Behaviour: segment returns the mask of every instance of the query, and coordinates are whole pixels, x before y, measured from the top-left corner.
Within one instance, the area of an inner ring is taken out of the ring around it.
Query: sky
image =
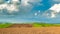
[[[6,22],[17,23],[30,22],[39,22],[52,23],[60,23],[60,0],[0,0],[0,22]]]

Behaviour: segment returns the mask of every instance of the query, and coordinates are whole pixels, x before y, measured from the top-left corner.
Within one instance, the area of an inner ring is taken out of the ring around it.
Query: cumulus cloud
[[[32,5],[36,4],[39,4],[39,2],[43,1],[41,0],[21,0],[21,3],[25,6],[34,4]]]
[[[55,15],[59,15],[57,14],[60,13],[60,4],[55,4],[49,9],[48,10],[46,13],[46,15],[51,17],[52,18],[58,17]],[[48,12],[49,12],[49,13],[48,14]]]
[[[10,0],[6,2],[4,0],[5,3],[0,4],[0,9],[2,12],[4,8],[6,10],[10,13],[19,11],[18,5],[16,3],[20,2],[18,1],[20,0]],[[2,0],[0,3],[3,2]]]
[[[30,4],[28,2],[31,0],[22,0],[21,3],[21,5],[26,6]]]
[[[60,12],[60,4],[56,4],[49,9],[50,10],[54,10],[54,12],[58,12],[56,13]]]
[[[28,12],[26,13],[31,12],[34,10],[34,7],[35,9],[37,5],[38,6],[43,5],[39,3],[43,0],[21,0],[21,5],[20,9],[23,9],[20,11],[24,12]],[[38,9],[38,8],[37,7],[37,9]]]
[[[14,11],[18,11],[18,8],[14,5],[9,5],[8,7],[8,4],[6,8],[10,13]]]
[[[20,11],[24,13],[26,12],[28,14],[29,11],[32,13],[34,11],[34,12],[39,10],[41,10],[42,13],[42,10],[44,10],[48,8],[45,8],[46,6],[49,7],[50,3],[49,4],[45,4],[48,3],[50,0],[49,1],[46,1],[46,3],[43,0],[21,0],[21,5],[19,0],[9,0],[5,2],[3,0],[0,0],[1,2],[0,3],[2,3],[2,4],[0,4],[0,10],[6,9],[8,13],[13,13],[13,12],[17,12]],[[51,17],[55,17],[56,14],[55,13],[58,13],[59,11],[58,11],[58,8],[56,7],[56,5],[52,6],[49,10],[53,10],[53,11],[51,11]],[[34,14],[37,15],[37,13]],[[19,3],[20,5],[18,5]],[[21,7],[19,8],[19,7]],[[40,8],[40,7],[42,7]],[[35,10],[35,9],[37,9]],[[54,10],[56,10],[54,11]],[[43,1],[43,2],[42,1]],[[44,4],[44,5],[43,5]],[[54,8],[55,7],[55,8]],[[57,8],[57,9],[56,8]],[[57,10],[57,11],[56,11]],[[44,12],[43,12],[44,13]],[[48,15],[48,14],[47,15]]]

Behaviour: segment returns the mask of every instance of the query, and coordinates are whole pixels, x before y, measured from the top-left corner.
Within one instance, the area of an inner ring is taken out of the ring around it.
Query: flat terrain
[[[17,27],[13,28],[0,28],[0,34],[60,34],[60,27],[21,27],[19,28]]]
[[[60,34],[60,24],[0,24],[0,28],[1,26],[0,30],[0,34]]]

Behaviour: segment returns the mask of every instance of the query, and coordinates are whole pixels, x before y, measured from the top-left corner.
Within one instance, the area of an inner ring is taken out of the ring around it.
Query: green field
[[[0,26],[0,28],[6,28],[12,25],[13,24],[7,23],[1,23]]]
[[[32,26],[35,27],[46,27],[55,26],[59,26],[60,28],[60,24],[56,24],[46,23],[41,23],[36,22],[32,23]],[[0,28],[6,28],[14,24],[8,23],[0,23]],[[27,24],[27,23],[26,22],[26,24]],[[30,24],[31,24],[31,23],[30,22]]]
[[[33,27],[45,27],[56,26],[60,26],[60,24],[56,24],[48,23],[33,23]]]

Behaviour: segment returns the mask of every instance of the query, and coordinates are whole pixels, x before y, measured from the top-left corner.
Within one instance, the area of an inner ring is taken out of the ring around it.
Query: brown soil
[[[30,24],[14,24],[9,27],[7,28],[0,28],[0,34],[60,34],[60,27],[54,27],[56,26],[50,27],[32,27],[32,25]]]
[[[14,24],[9,27],[7,28],[15,28],[18,27],[16,28],[25,27],[32,27],[32,24]]]
[[[0,34],[60,34],[60,27],[29,27],[31,28],[27,27],[22,27],[20,28],[4,28],[0,29]]]

